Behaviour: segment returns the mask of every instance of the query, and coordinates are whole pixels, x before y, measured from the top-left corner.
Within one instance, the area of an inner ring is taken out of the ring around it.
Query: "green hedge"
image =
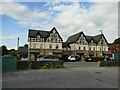
[[[51,55],[40,55],[36,57],[39,58],[45,56],[52,57],[50,58],[57,59],[55,58],[59,59],[61,57],[58,55],[55,54]]]
[[[105,61],[100,61],[99,65],[100,67],[107,66],[120,66],[120,61],[111,62]]]
[[[44,69],[57,68],[63,68],[63,61],[17,61],[17,69],[20,70],[34,69]]]
[[[91,57],[91,58],[93,62],[103,61],[104,59],[104,57]]]
[[[85,61],[88,62],[93,62],[104,61],[104,57],[91,57],[91,59],[92,60],[88,60],[90,57],[89,58],[85,58]]]

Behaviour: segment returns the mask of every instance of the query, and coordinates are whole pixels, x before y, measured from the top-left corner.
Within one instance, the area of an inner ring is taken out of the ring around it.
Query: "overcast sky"
[[[103,33],[108,41],[110,43],[114,41],[118,36],[118,3],[116,2],[62,2],[58,1],[56,2],[17,2],[1,3],[2,8],[0,8],[0,16],[2,16],[2,19],[0,23],[2,23],[2,36],[0,36],[0,39],[2,39],[2,45],[6,45],[8,48],[9,49],[13,48],[16,49],[17,47],[17,37],[20,37],[20,46],[21,46],[27,43],[28,35],[28,29],[32,28],[33,29],[48,30],[48,31],[52,29],[54,27],[56,27],[59,33],[65,42],[69,36],[82,31],[86,34],[84,35],[96,35],[101,33],[98,31],[102,29]]]

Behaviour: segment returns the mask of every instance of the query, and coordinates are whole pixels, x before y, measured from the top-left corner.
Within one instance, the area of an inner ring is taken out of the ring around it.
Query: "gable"
[[[76,43],[81,44],[88,44],[88,43],[84,34],[82,33],[81,33],[76,42]]]
[[[109,45],[106,39],[102,33],[100,40],[99,38],[98,44]]]
[[[61,37],[57,31],[55,27],[50,31],[50,32],[47,38],[46,37],[46,41],[47,41],[50,42],[48,41],[53,42],[59,42],[63,41]]]

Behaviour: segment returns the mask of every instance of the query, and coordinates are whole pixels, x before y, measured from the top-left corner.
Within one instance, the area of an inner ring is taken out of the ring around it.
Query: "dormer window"
[[[56,42],[56,37],[52,37],[52,42]]]
[[[37,41],[40,41],[40,35],[35,36],[37,37]]]
[[[95,43],[93,42],[95,41],[91,40],[91,44]]]
[[[84,37],[80,37],[79,41],[80,39],[80,44],[84,45],[85,44],[85,40]]]
[[[53,32],[51,40],[52,39],[51,41],[53,42],[56,42],[57,38],[55,32],[54,34]]]

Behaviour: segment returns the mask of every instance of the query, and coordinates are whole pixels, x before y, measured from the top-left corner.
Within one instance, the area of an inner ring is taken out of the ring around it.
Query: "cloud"
[[[5,40],[12,39],[12,40],[17,38],[17,36],[4,36],[0,37],[1,40]]]
[[[67,5],[62,5],[54,7],[53,10],[58,11],[61,13],[55,17],[54,22],[59,29],[62,30],[62,34],[65,39],[67,39],[68,36],[81,31],[84,31],[85,34],[92,35],[100,34],[99,31],[100,27],[103,31],[103,32],[106,36],[109,42],[112,42],[114,38],[117,38],[118,32],[117,34],[118,28],[117,30],[118,20],[118,16],[117,3],[106,3],[98,2],[100,3],[96,3],[89,8],[90,9],[82,8],[79,3],[74,3],[73,5],[65,6]]]
[[[10,3],[1,3],[1,7],[2,7],[0,10],[0,14],[5,15],[14,19],[18,21],[19,21],[20,24],[27,25],[31,25],[29,26],[34,27],[38,26],[40,21],[43,21],[43,18],[47,17],[47,14],[43,12],[38,12],[30,10],[29,7],[26,6],[18,3],[8,2]]]
[[[1,3],[2,9],[0,9],[0,13],[3,15],[5,15],[14,19],[18,21],[20,25],[26,25],[33,28],[44,29],[50,29],[54,26],[56,26],[59,32],[65,41],[70,35],[71,35],[81,31],[88,35],[93,35],[100,34],[98,29],[102,29],[109,42],[112,42],[116,37],[117,39],[118,31],[118,3],[114,2],[103,2],[105,3],[100,2],[96,2],[88,8],[83,8],[80,4],[79,2],[70,2],[70,4],[67,4],[57,1],[55,2],[48,2],[46,5],[42,6],[46,9],[42,11],[41,10],[41,9],[38,11],[31,10],[29,7],[20,3]]]

